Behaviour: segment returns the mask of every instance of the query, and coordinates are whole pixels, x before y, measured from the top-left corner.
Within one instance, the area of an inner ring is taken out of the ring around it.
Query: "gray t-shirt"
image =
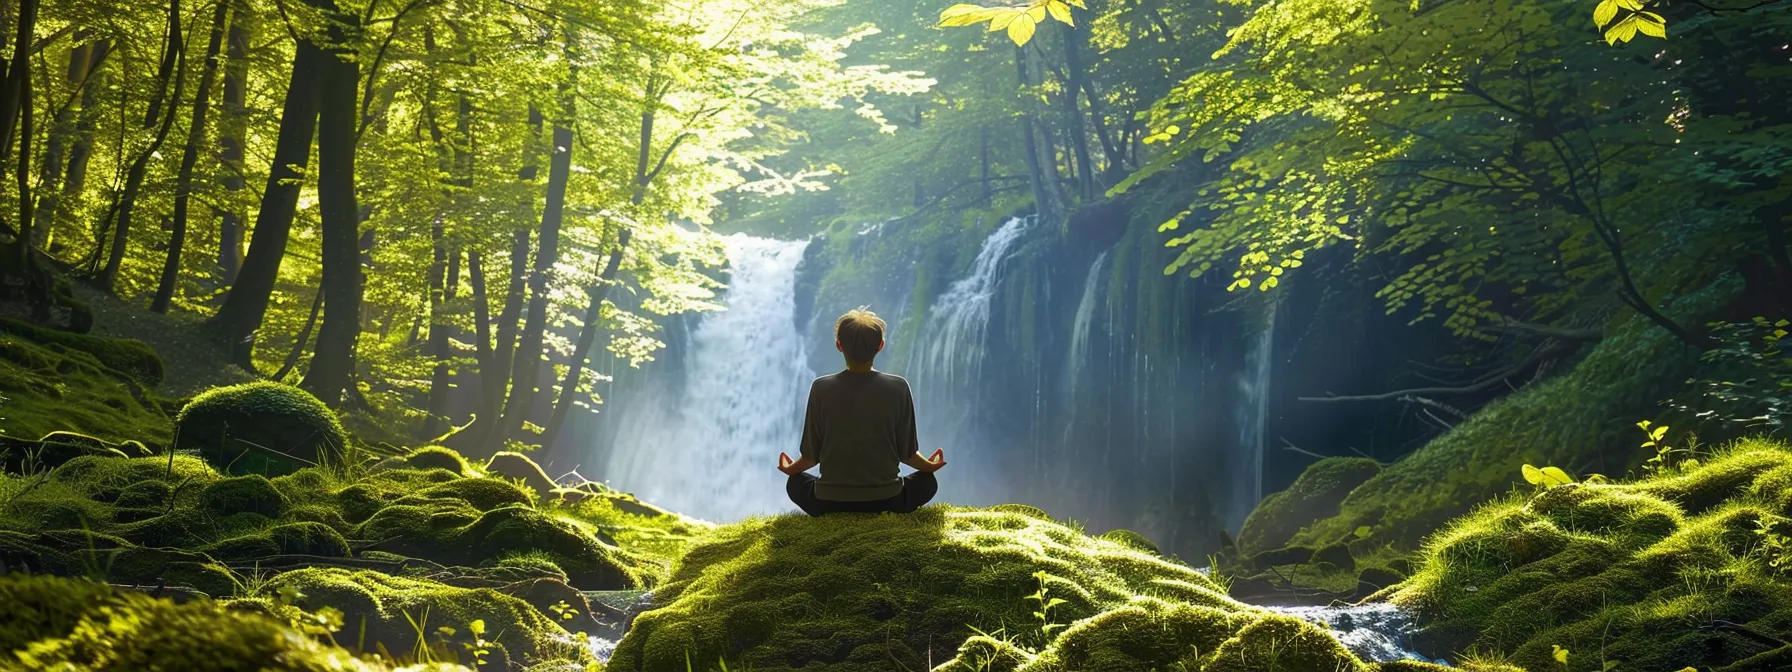
[[[811,386],[799,454],[819,463],[820,476],[814,487],[816,498],[835,501],[872,501],[894,497],[903,490],[898,468],[902,460],[918,452],[912,395],[906,379],[881,372],[848,370],[817,378]]]

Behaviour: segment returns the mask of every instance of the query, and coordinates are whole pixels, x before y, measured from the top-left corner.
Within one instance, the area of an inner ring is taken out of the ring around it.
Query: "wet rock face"
[[[1301,529],[1321,519],[1337,515],[1339,505],[1351,491],[1380,472],[1380,465],[1371,459],[1332,457],[1311,464],[1288,489],[1266,496],[1245,521],[1236,541],[1240,552],[1248,554],[1264,552],[1284,545]]]
[[[275,476],[291,473],[307,466],[344,464],[350,443],[334,412],[309,393],[295,387],[264,381],[215,388],[197,396],[182,409],[175,419],[177,438],[175,450],[195,450],[218,470],[230,473]]]

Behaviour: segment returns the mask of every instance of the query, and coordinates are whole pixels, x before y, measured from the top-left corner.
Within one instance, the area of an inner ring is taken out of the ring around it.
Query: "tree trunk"
[[[251,371],[255,333],[259,330],[268,306],[288,240],[318,120],[319,90],[332,57],[308,41],[300,41],[297,45],[270,171],[247,252],[239,274],[220,309],[211,322],[232,363]]]
[[[12,60],[0,74],[4,84],[0,86],[0,162],[9,159],[15,130],[27,105],[25,98],[30,95],[30,61],[39,5],[39,0],[20,0]],[[21,222],[20,227],[28,226],[25,222]]]
[[[52,209],[47,212],[48,226],[64,219],[72,208],[77,205],[85,191],[86,171],[93,153],[93,139],[98,127],[100,110],[100,96],[108,73],[100,68],[110,51],[110,43],[104,39],[92,43],[86,71],[85,86],[81,93],[81,102],[76,118],[75,127],[67,154],[67,163],[59,194]]]
[[[518,434],[532,409],[535,387],[540,377],[544,333],[549,308],[548,293],[552,271],[558,259],[559,228],[563,219],[565,198],[570,171],[573,136],[567,120],[563,119],[554,124],[548,183],[535,262],[529,280],[528,314],[512,358],[512,387],[504,410],[503,421],[496,438],[501,440]]]
[[[631,231],[626,228],[620,231],[617,246],[611,253],[598,283],[588,290],[589,302],[575,350],[562,381],[560,393],[542,437],[542,450],[551,455],[557,439],[577,395],[577,387],[594,344],[597,332],[601,329],[601,307],[611,287],[622,257],[631,236]]]
[[[247,7],[244,0],[233,0],[238,20],[232,21],[229,29],[218,145],[218,157],[223,170],[222,187],[231,195],[246,187],[243,175],[247,125],[246,104],[246,89],[249,67],[248,58],[251,36],[245,19]],[[229,286],[236,282],[242,261],[243,227],[238,211],[231,205],[219,211],[220,221],[217,261],[220,284]]]
[[[979,129],[980,143],[980,170],[981,188],[980,203],[986,207],[992,204],[993,193],[991,181],[991,167],[989,131],[988,126]]]
[[[311,335],[323,305],[324,294],[321,290],[315,293],[308,317],[281,367],[270,379],[277,382],[282,381],[296,366]]]
[[[432,372],[430,394],[424,426],[423,437],[439,436],[444,428],[440,424],[448,414],[451,397],[450,362],[452,355],[450,340],[453,328],[448,319],[448,304],[455,300],[459,281],[459,249],[447,250],[446,275],[442,282],[439,302],[432,309],[429,343],[430,354],[436,363]]]
[[[317,131],[318,157],[318,193],[322,234],[322,287],[327,305],[320,328],[314,357],[301,386],[332,407],[340,406],[345,389],[350,386],[354,372],[355,342],[361,330],[360,314],[363,284],[361,257],[359,248],[361,209],[357,206],[354,179],[358,111],[356,107],[359,78],[358,64],[330,53],[322,70]],[[331,42],[341,44],[340,26],[332,26]],[[338,20],[350,20],[350,15],[338,13]]]
[[[220,53],[229,18],[230,0],[216,0],[205,58],[195,95],[191,122],[176,179],[171,232],[167,253],[158,288],[150,308],[151,312],[166,313],[178,282],[182,250],[185,242],[194,171],[205,134],[210,102],[210,91],[217,72]]]
[[[180,0],[171,0],[169,17],[167,53],[164,58],[163,75],[172,73],[172,87],[167,79],[162,79],[156,95],[151,101],[150,113],[145,122],[155,122],[162,106],[166,102],[166,114],[159,117],[160,124],[150,145],[135,158],[128,171],[125,186],[120,198],[107,259],[97,278],[98,284],[107,291],[116,291],[115,283],[125,255],[137,199],[146,176],[149,163],[159,151],[178,116],[178,104],[184,84],[185,66],[185,45],[182,37]]]
[[[59,180],[63,177],[69,145],[76,133],[76,120],[82,109],[76,102],[86,98],[86,85],[93,67],[96,44],[90,41],[87,33],[83,31],[74,38],[80,43],[70,49],[65,78],[74,88],[70,104],[57,111],[51,122],[39,171],[39,189],[44,193],[39,199],[35,213],[33,244],[42,247],[47,241],[49,232],[60,209]]]
[[[1067,25],[1060,24],[1065,44],[1065,59],[1071,108],[1075,110],[1077,105],[1075,98],[1079,92],[1086,95],[1089,100],[1089,120],[1101,145],[1106,164],[1101,175],[1114,177],[1120,169],[1122,158],[1106,124],[1100,98],[1088,74],[1087,67],[1082,60],[1086,31],[1079,31]],[[1079,120],[1074,126],[1080,131],[1081,125]]]
[[[1054,221],[1063,211],[1057,181],[1055,158],[1047,151],[1043,157],[1038,144],[1034,115],[1030,111],[1022,113],[1019,128],[1023,136],[1022,143],[1030,181],[1035,200],[1036,211],[1043,220]],[[1027,55],[1024,49],[1016,47],[1015,60],[1019,85],[1023,87],[1030,85],[1030,78],[1026,61]],[[1030,109],[1031,105],[1023,102],[1024,108]],[[1046,165],[1049,159],[1054,165]]]
[[[475,355],[480,378],[482,394],[479,401],[480,412],[475,418],[476,422],[482,419],[489,419],[490,415],[484,410],[490,407],[490,377],[495,370],[491,336],[490,311],[480,253],[475,247],[466,250],[471,294],[474,310],[475,336],[476,340]]]

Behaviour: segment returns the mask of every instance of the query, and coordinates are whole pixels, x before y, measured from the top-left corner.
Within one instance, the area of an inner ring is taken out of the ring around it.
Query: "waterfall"
[[[991,301],[997,289],[1001,269],[1010,249],[1029,227],[1032,218],[1012,218],[1007,221],[983,243],[968,275],[956,281],[934,302],[924,329],[911,353],[909,370],[918,376],[926,376],[929,384],[943,382],[955,390],[975,380],[987,351],[986,337]]]
[[[1093,263],[1084,282],[1082,294],[1072,320],[1072,335],[1069,348],[1069,361],[1067,381],[1068,389],[1075,390],[1090,355],[1089,334],[1095,310],[1096,299],[1110,251],[1104,250]]]
[[[725,310],[703,316],[691,333],[681,388],[624,415],[610,454],[610,481],[646,500],[694,517],[720,521],[793,509],[784,492],[784,476],[776,470],[778,452],[797,453],[802,415],[813,373],[806,365],[803,338],[794,325],[796,269],[803,256],[807,241],[779,241],[736,234],[726,239],[730,267]]]
[[[1273,304],[1268,308],[1266,322],[1258,332],[1245,360],[1245,365],[1238,375],[1239,402],[1236,408],[1238,433],[1236,449],[1243,452],[1235,475],[1244,485],[1232,493],[1232,503],[1225,520],[1226,527],[1235,532],[1242,526],[1244,519],[1262,498],[1262,470],[1270,383],[1273,370],[1273,350],[1277,307]]]

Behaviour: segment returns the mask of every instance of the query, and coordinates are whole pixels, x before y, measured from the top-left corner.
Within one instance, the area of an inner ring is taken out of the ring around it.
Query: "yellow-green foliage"
[[[210,389],[194,398],[176,415],[177,449],[198,451],[219,468],[238,473],[286,474],[303,466],[299,459],[316,465],[341,466],[350,460],[348,438],[334,412],[307,391],[267,380]]]
[[[0,431],[15,438],[35,438],[57,430],[70,430],[112,441],[134,439],[153,445],[164,445],[170,437],[169,402],[132,375],[109,367],[88,350],[34,341],[17,334],[0,331]]]
[[[792,516],[753,520],[713,530],[679,560],[669,580],[656,592],[657,609],[640,615],[617,649],[608,669],[624,672],[682,669],[687,655],[699,669],[725,660],[729,668],[863,670],[926,669],[930,662],[952,670],[1121,671],[1167,669],[1186,661],[1192,670],[1370,670],[1314,626],[1234,602],[1200,572],[1131,546],[1094,537],[1027,512],[932,506],[912,514]]]
[[[1320,519],[1337,515],[1339,503],[1355,488],[1380,472],[1380,464],[1369,458],[1330,457],[1320,460],[1308,466],[1289,488],[1265,497],[1251,513],[1240,530],[1237,540],[1239,550],[1244,553],[1255,553],[1281,547],[1302,528]]]
[[[0,318],[0,331],[34,342],[54,351],[65,353],[79,351],[89,356],[103,368],[130,376],[145,386],[154,387],[160,384],[164,375],[163,362],[152,347],[136,339],[110,338],[62,331],[39,327],[15,320]]]
[[[1593,348],[1570,372],[1517,392],[1480,410],[1455,428],[1394,463],[1351,492],[1340,505],[1339,514],[1318,522],[1296,535],[1292,542],[1315,547],[1354,539],[1359,528],[1369,527],[1369,542],[1414,547],[1425,536],[1480,503],[1489,501],[1510,490],[1522,464],[1557,465],[1576,471],[1619,474],[1648,457],[1636,448],[1636,428],[1631,423],[1659,412],[1659,400],[1673,397],[1697,369],[1698,353],[1647,320],[1631,319]],[[1721,283],[1687,299],[1689,305],[1711,305],[1732,287]]]
[[[1723,631],[1703,632],[1698,628],[1719,620],[1742,624],[1768,633],[1783,633],[1792,623],[1792,583],[1775,565],[1788,549],[1771,547],[1769,537],[1792,531],[1785,516],[1792,513],[1792,450],[1775,442],[1743,441],[1685,472],[1670,470],[1636,482],[1561,485],[1492,502],[1434,535],[1425,545],[1422,566],[1394,597],[1431,620],[1427,635],[1439,650],[1477,649],[1511,652],[1513,662],[1530,669],[1564,669],[1553,657],[1557,646],[1572,651],[1566,670],[1604,672],[1607,661],[1624,670],[1711,669],[1763,651],[1759,644]]]
[[[138,672],[150,670],[190,670],[196,672],[228,672],[251,670],[294,672],[366,672],[390,670],[390,666],[357,658],[345,650],[316,640],[267,617],[227,610],[207,601],[181,605],[80,580],[37,576],[11,575],[0,578],[0,670],[60,670],[70,672]],[[431,671],[467,670],[458,666],[430,666]]]

